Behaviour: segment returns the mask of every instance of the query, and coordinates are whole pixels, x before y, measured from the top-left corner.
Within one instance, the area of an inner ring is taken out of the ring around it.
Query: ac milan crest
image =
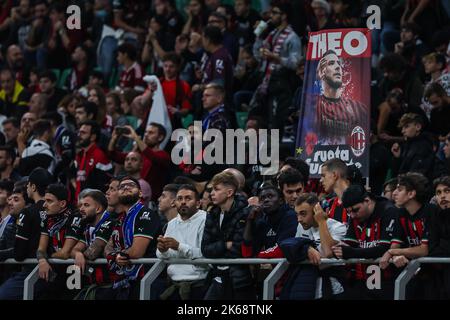
[[[366,144],[366,138],[364,130],[359,126],[357,126],[352,130],[351,137],[351,147],[353,154],[357,157],[361,156],[364,152]]]

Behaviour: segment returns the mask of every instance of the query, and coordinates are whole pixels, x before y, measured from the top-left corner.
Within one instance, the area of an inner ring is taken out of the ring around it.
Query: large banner
[[[368,29],[336,29],[310,33],[305,68],[305,78],[301,101],[299,122],[296,145],[296,155],[306,161],[310,166],[311,177],[320,177],[320,166],[326,161],[332,158],[340,158],[349,165],[354,164],[360,169],[364,177],[368,177],[369,165],[370,109],[371,53],[371,37]]]

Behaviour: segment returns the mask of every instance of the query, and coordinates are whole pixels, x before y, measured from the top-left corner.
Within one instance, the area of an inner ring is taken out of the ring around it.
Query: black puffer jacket
[[[394,175],[400,174],[412,171],[421,173],[427,176],[431,176],[433,171],[435,158],[435,154],[433,150],[432,142],[423,134],[421,134],[416,137],[407,140],[401,147],[401,153],[400,158],[393,158],[393,171]]]
[[[221,226],[220,225],[220,216],[221,210],[217,207],[213,207],[207,215],[202,242],[202,252],[205,258],[242,258],[241,249],[241,245],[243,241],[243,234],[249,209],[247,199],[238,195],[234,197],[234,202],[229,212],[226,212]],[[229,271],[229,275],[232,282],[233,289],[237,289],[252,285],[253,283],[249,267],[248,265],[231,265]],[[231,250],[226,249],[226,241],[232,241],[233,243]]]

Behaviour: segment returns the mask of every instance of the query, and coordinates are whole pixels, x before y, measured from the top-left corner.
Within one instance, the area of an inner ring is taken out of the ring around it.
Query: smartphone
[[[324,200],[321,201],[320,204],[322,208],[325,212],[331,207],[329,202],[328,201],[324,199]]]
[[[117,126],[116,129],[116,131],[118,135],[129,134],[130,132],[129,128],[120,126]]]

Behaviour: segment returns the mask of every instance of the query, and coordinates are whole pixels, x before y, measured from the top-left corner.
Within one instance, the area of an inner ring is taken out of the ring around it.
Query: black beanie
[[[353,206],[356,204],[363,202],[366,197],[369,195],[363,186],[358,184],[353,184],[355,185],[350,185],[344,192],[342,198],[342,203],[344,208],[348,208]]]

